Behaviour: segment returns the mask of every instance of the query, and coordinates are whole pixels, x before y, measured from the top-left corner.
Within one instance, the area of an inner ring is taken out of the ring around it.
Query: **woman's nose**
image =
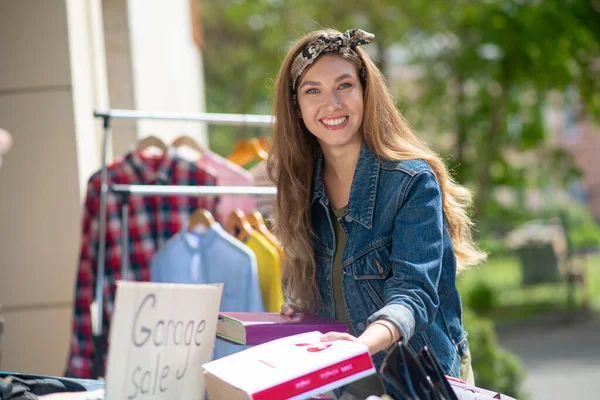
[[[330,109],[336,110],[340,108],[341,107],[341,103],[338,94],[334,92],[329,95],[327,99],[327,107],[332,108]]]

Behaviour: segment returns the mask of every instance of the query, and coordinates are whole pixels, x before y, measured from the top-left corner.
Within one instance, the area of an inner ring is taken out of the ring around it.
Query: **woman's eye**
[[[343,89],[347,88],[352,87],[352,84],[350,83],[342,83],[339,87],[339,89]]]
[[[314,94],[318,93],[318,89],[312,88],[310,90],[309,88],[306,92],[306,94]]]

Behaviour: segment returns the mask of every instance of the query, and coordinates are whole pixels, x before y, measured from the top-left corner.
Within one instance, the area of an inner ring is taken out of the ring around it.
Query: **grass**
[[[458,277],[457,284],[465,304],[473,304],[474,300],[473,292],[484,286],[491,288],[492,299],[489,308],[481,313],[498,323],[505,323],[518,322],[531,319],[547,313],[571,312],[567,299],[567,292],[568,286],[565,282],[542,284],[527,287],[523,287],[521,283],[522,276],[520,263],[516,257],[507,257],[503,258],[492,258],[483,265],[464,272]],[[586,275],[586,282],[591,308],[595,310],[600,310],[600,255],[587,256],[585,263]],[[582,285],[577,285],[575,291],[575,306],[580,309],[583,305],[584,291]]]

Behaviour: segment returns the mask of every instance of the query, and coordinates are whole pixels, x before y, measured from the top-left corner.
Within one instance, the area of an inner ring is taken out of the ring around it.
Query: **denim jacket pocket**
[[[355,260],[352,264],[353,276],[355,280],[380,279],[387,279],[392,267],[390,260],[390,253],[387,246],[383,245],[373,250],[371,250]]]
[[[367,316],[380,309],[385,305],[384,287],[385,283],[391,272],[392,266],[389,257],[389,249],[384,245],[369,251],[357,259],[352,264],[352,274],[357,292],[364,296],[366,294],[371,301],[371,306],[365,311]]]

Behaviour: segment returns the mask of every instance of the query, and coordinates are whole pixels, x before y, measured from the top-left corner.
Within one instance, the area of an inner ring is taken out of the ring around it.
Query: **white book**
[[[105,389],[100,389],[98,390],[82,392],[72,392],[68,393],[66,392],[46,395],[38,397],[41,400],[105,400]]]
[[[203,365],[208,394],[211,399],[227,399],[234,400],[241,399],[264,400],[291,399],[307,399],[315,395],[327,392],[376,372],[366,346],[360,343],[343,340],[322,343],[319,338],[324,334],[316,331],[286,337],[262,344],[232,355],[207,363]]]

